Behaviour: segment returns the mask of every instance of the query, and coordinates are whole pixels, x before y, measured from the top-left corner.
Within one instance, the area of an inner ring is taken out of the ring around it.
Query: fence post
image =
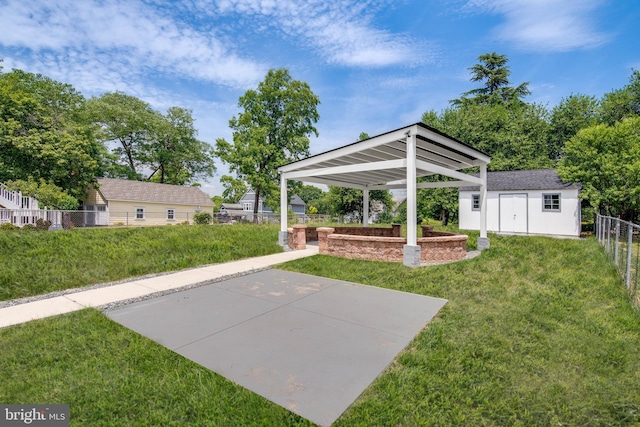
[[[616,219],[616,231],[615,242],[614,257],[614,261],[617,265],[618,264],[619,252],[619,247],[620,227],[620,219]]]
[[[606,228],[607,232],[606,241],[606,251],[609,255],[611,253],[610,248],[611,228],[611,218],[609,217],[607,217],[607,224]]]
[[[626,283],[627,289],[630,289],[631,277],[632,250],[633,230],[633,224],[629,221],[628,228],[628,237],[627,258],[626,279]]]

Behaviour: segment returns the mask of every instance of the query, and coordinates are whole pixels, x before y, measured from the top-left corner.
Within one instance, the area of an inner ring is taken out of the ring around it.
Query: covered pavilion
[[[404,253],[403,261],[405,265],[415,267],[420,265],[420,248],[417,244],[417,188],[430,188],[454,187],[480,185],[480,237],[478,241],[478,250],[490,247],[487,236],[486,217],[487,166],[490,161],[490,156],[433,128],[421,123],[410,125],[285,165],[279,168],[281,183],[281,228],[278,242],[283,246],[287,244],[287,181],[292,180],[359,189],[363,191],[363,226],[367,227],[369,220],[369,191],[383,189],[406,189],[407,217],[407,242],[403,249]],[[436,174],[448,177],[453,181],[425,182],[418,183],[417,178]],[[480,172],[478,177],[459,171],[476,166]]]

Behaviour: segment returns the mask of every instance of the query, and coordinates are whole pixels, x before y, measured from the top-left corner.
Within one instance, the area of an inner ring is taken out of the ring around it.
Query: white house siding
[[[577,189],[564,189],[562,190],[531,190],[487,191],[487,230],[493,232],[506,231],[500,229],[500,195],[526,194],[526,211],[527,215],[526,226],[526,234],[543,234],[569,236],[579,236],[581,228],[581,205]],[[459,191],[459,228],[465,230],[480,230],[480,212],[472,210],[472,195],[480,193],[477,191]],[[560,194],[560,211],[543,211],[543,194]]]

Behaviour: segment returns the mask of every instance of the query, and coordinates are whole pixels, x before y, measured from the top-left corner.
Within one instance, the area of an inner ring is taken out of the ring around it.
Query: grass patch
[[[640,424],[640,318],[629,303],[627,293],[611,263],[594,238],[584,241],[518,236],[491,236],[491,247],[473,260],[412,270],[400,264],[317,256],[282,264],[283,269],[449,299],[449,303],[335,424],[339,426],[435,425],[439,426],[570,425],[619,426]],[[309,422],[107,319],[97,311],[86,310],[0,330],[0,370],[3,374],[0,403],[70,403],[72,425],[304,425]],[[266,229],[261,232],[275,236],[276,230]]]
[[[3,377],[0,393],[0,402],[7,404],[16,403],[69,403],[71,425],[112,426],[179,426],[308,425],[307,421],[247,390],[110,320],[97,310],[89,309],[0,330],[0,371]]]
[[[399,356],[393,364],[338,421],[336,425],[475,425],[626,425],[640,422],[640,319],[631,307],[615,270],[595,239],[585,241],[561,240],[539,237],[492,237],[491,248],[474,260],[420,269],[411,269],[392,263],[358,261],[319,256],[283,264],[284,269],[399,290],[445,298],[449,301],[440,314]]]
[[[172,226],[131,228],[81,229],[40,232],[0,231],[0,251],[2,262],[0,273],[0,301],[123,279],[148,274],[170,271],[280,252],[282,248],[278,246],[277,225],[234,224],[211,226]]]

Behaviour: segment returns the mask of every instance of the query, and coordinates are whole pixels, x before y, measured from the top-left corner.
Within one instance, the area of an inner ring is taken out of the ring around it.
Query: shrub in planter
[[[21,228],[17,226],[10,223],[3,223],[1,224],[0,225],[0,230],[18,230]]]
[[[45,231],[49,229],[51,225],[52,224],[50,220],[42,220],[41,218],[36,220],[36,226],[37,230],[40,230]]]
[[[211,223],[213,218],[211,214],[207,212],[199,212],[195,214],[194,213],[193,220],[195,224],[204,225],[209,224]]]

